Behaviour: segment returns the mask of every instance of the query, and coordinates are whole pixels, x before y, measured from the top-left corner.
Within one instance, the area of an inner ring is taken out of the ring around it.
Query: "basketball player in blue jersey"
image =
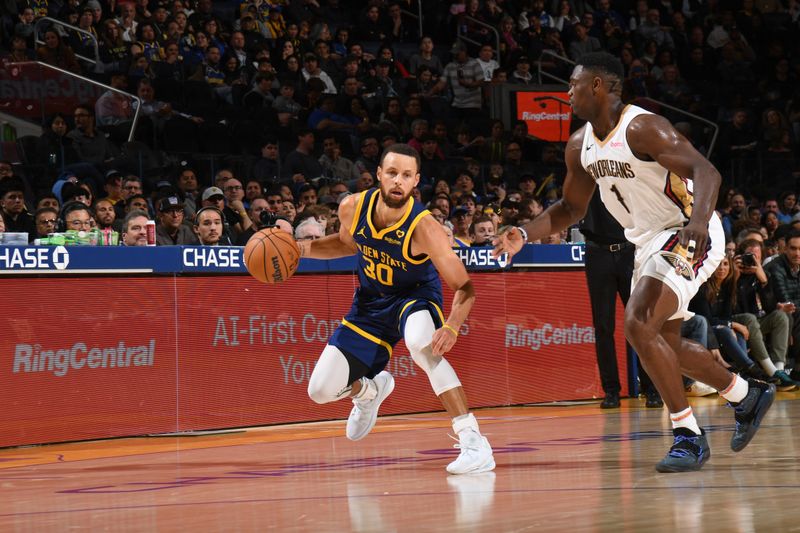
[[[625,229],[626,238],[636,246],[635,267],[631,296],[625,311],[625,332],[668,407],[675,439],[667,456],[655,466],[660,473],[699,470],[711,453],[704,432],[700,429],[685,396],[681,373],[711,385],[734,406],[736,423],[731,442],[732,451],[740,451],[751,441],[774,398],[776,387],[756,380],[745,380],[727,370],[707,349],[680,336],[681,322],[690,316],[687,305],[702,283],[711,275],[724,255],[725,242],[720,220],[714,211],[721,178],[718,171],[664,118],[620,101],[624,73],[621,61],[605,52],[584,55],[571,75],[569,94],[574,114],[588,122],[569,137],[565,155],[567,170],[562,199],[523,228],[516,228],[495,239],[495,254],[519,252],[526,240],[533,240],[559,232],[582,219],[596,187],[600,189],[602,202]]]
[[[443,355],[455,346],[459,330],[473,305],[475,297],[473,285],[460,259],[453,253],[447,236],[439,223],[411,195],[420,178],[420,156],[411,146],[396,143],[384,151],[377,170],[379,188],[348,196],[339,207],[340,232],[317,240],[298,242],[303,257],[329,259],[357,254],[359,283],[352,307],[325,347],[310,378],[307,394],[317,403],[325,403],[351,396],[354,406],[347,421],[346,434],[351,441],[364,438],[375,425],[379,406],[394,389],[394,378],[384,370],[395,345],[402,337],[415,363],[425,371],[434,391],[452,419],[453,428],[459,439],[460,455],[446,467],[450,474],[464,474],[491,471],[495,466],[492,450],[486,438],[480,434],[477,421],[468,409],[465,393],[455,372]],[[455,293],[450,314],[444,318],[440,275]]]

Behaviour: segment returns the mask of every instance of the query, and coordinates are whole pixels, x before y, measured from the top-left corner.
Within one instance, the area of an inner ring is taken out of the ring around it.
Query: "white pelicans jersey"
[[[656,234],[666,229],[683,227],[691,215],[693,197],[690,181],[669,171],[655,161],[644,161],[636,157],[629,146],[626,135],[628,126],[636,116],[652,113],[636,106],[628,105],[623,110],[617,126],[602,140],[595,136],[591,123],[586,122],[580,163],[597,184],[604,204],[608,210],[624,228],[627,240],[639,247],[645,245]]]

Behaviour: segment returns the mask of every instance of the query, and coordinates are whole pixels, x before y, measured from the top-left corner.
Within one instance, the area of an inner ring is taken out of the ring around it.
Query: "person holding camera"
[[[749,333],[748,345],[754,358],[758,361],[768,376],[775,378],[778,390],[785,391],[794,390],[798,386],[784,371],[790,331],[790,315],[793,311],[793,305],[777,302],[770,280],[762,266],[762,244],[754,239],[748,239],[740,243],[738,249],[739,255],[734,257],[735,266],[741,273],[738,283],[737,300],[737,313],[732,317],[733,321],[745,325]],[[770,351],[766,348],[765,336],[769,339]]]

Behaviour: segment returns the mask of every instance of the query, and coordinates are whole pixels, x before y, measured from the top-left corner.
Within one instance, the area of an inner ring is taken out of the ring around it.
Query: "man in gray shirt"
[[[477,60],[468,56],[466,46],[458,40],[452,47],[453,60],[445,66],[444,71],[437,83],[431,91],[437,94],[449,86],[453,96],[451,106],[454,112],[455,118],[464,119],[473,118],[482,114],[482,87],[484,83],[484,72]]]

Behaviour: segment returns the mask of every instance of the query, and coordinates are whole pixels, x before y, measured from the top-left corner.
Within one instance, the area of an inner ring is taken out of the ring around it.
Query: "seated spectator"
[[[297,135],[298,143],[294,150],[287,154],[283,169],[283,177],[293,179],[298,175],[305,180],[310,180],[318,177],[324,175],[323,169],[316,157],[314,155],[314,150],[315,134],[309,129],[305,128],[298,131]]]
[[[112,229],[118,231],[121,229],[121,224],[116,219],[116,215],[113,204],[109,200],[104,198],[96,201],[93,206],[93,209],[95,216],[96,227],[100,229]]]
[[[1,62],[4,66],[9,63],[28,62],[36,59],[35,53],[30,50],[26,42],[26,39],[20,36],[14,36],[11,40],[11,50],[7,55],[3,54]]]
[[[103,133],[97,130],[95,122],[95,115],[92,106],[82,104],[75,107],[74,115],[76,128],[66,135],[73,141],[73,145],[81,160],[93,164],[100,169],[113,161],[118,152],[117,148],[107,139]]]
[[[64,169],[67,165],[79,162],[79,156],[74,148],[72,139],[67,135],[68,131],[68,126],[65,115],[56,112],[48,121],[48,126],[38,139],[36,152],[40,158],[39,163],[48,165],[58,169]]]
[[[374,178],[375,178],[379,162],[380,150],[377,137],[371,135],[367,135],[361,138],[360,147],[360,151],[361,155],[356,159],[355,164],[358,171],[362,176],[366,171]]]
[[[434,47],[433,40],[428,36],[423,36],[419,42],[419,51],[411,56],[409,60],[409,73],[413,76],[417,76],[420,67],[425,66],[430,70],[434,77],[438,77],[443,71],[443,66],[439,57],[433,53]]]
[[[180,198],[176,196],[170,196],[161,199],[156,205],[158,222],[156,229],[156,243],[158,246],[175,245],[190,245],[197,244],[197,237],[189,226],[184,224],[184,205]]]
[[[323,155],[319,158],[319,162],[323,169],[325,175],[331,178],[342,181],[347,181],[357,179],[359,174],[354,163],[350,160],[342,156],[340,144],[335,136],[329,134],[323,137]]]
[[[204,207],[198,211],[195,219],[194,230],[197,236],[197,241],[200,245],[213,246],[224,244],[231,244],[230,241],[226,242],[223,221],[223,213],[218,209],[214,207]]]
[[[123,221],[120,245],[125,246],[147,246],[147,223],[149,219],[148,215],[145,211],[137,210],[131,210],[125,217]]]
[[[737,289],[737,314],[733,316],[734,320],[745,325],[750,333],[748,345],[754,357],[762,365],[767,375],[776,377],[781,381],[780,390],[793,390],[796,386],[789,376],[781,369],[785,367],[790,331],[790,314],[793,310],[790,304],[777,302],[772,284],[762,266],[762,246],[759,241],[748,239],[739,244],[737,250],[739,254],[734,259],[737,269],[741,272]],[[765,354],[762,350],[764,335],[769,337],[770,351]]]
[[[34,239],[47,237],[51,233],[55,232],[58,219],[58,209],[51,207],[42,207],[37,209],[34,215],[35,227],[36,227],[35,234],[29,235],[29,242],[33,242]],[[2,223],[2,218],[0,218],[0,223]]]
[[[84,203],[79,201],[71,201],[65,203],[60,214],[62,226],[65,230],[86,231],[90,231],[94,224],[93,213],[90,207]]]
[[[766,269],[775,296],[781,309],[790,315],[792,319],[791,341],[791,348],[789,354],[795,362],[795,369],[792,373],[792,379],[799,382],[800,370],[797,366],[800,354],[800,232],[793,230],[785,238],[785,249],[776,259],[770,262]],[[778,361],[775,366],[780,370],[784,370],[783,362]]]
[[[34,218],[27,210],[24,194],[25,188],[25,184],[21,178],[12,177],[0,181],[0,207],[6,233],[7,232],[26,232],[30,239],[36,232],[36,228]]]
[[[319,78],[325,85],[324,93],[327,94],[337,95],[337,90],[335,84],[329,75],[320,68],[318,59],[316,55],[312,53],[309,53],[304,56],[304,65],[302,71],[301,70],[303,78],[307,83],[311,78]]]
[[[263,183],[270,184],[274,184],[278,181],[280,173],[279,148],[278,141],[273,138],[269,138],[262,142],[261,151],[261,158],[255,164],[252,171],[253,177]]]
[[[147,214],[148,218],[150,217],[150,211],[147,199],[141,194],[137,194],[130,196],[126,202],[122,211],[123,214],[123,218],[133,211],[141,211]]]
[[[226,207],[222,210],[225,217],[225,221],[230,224],[235,234],[238,235],[250,228],[252,224],[244,206],[244,189],[241,183],[238,179],[232,177],[224,183],[222,188],[225,196],[225,200]]]
[[[253,224],[250,228],[239,235],[236,245],[241,246],[245,246],[250,238],[258,231],[266,227],[265,221],[266,217],[262,217],[262,214],[272,212],[266,199],[260,196],[255,198],[250,202],[250,206],[248,210],[248,214]]]
[[[313,217],[309,217],[299,223],[295,230],[295,239],[299,241],[306,240],[314,240],[319,239],[325,236],[325,227],[321,224]]]
[[[68,71],[80,74],[82,70],[73,51],[67,44],[63,42],[61,37],[56,30],[51,28],[46,31],[44,39],[45,44],[37,49],[37,58],[41,61]]]
[[[690,310],[706,318],[712,328],[713,336],[718,343],[721,356],[737,371],[745,373],[749,377],[765,380],[770,379],[760,365],[756,364],[747,354],[747,341],[750,337],[750,332],[745,325],[733,319],[736,302],[738,278],[738,271],[735,264],[731,259],[724,257],[717,269],[709,279],[700,289],[690,304]],[[763,352],[759,350],[753,354]]]
[[[492,246],[492,240],[495,236],[496,230],[491,218],[487,216],[481,215],[473,218],[473,222],[470,227],[469,234],[471,241],[471,246]]]
[[[291,119],[297,119],[303,109],[302,105],[294,100],[295,90],[295,81],[284,77],[280,83],[280,92],[273,102],[272,106],[278,116],[279,123],[283,125],[288,124]]]
[[[459,206],[454,209],[450,218],[453,228],[454,238],[459,247],[469,247],[472,241],[470,235],[470,229],[473,218],[465,207]]]
[[[192,220],[197,209],[197,205],[199,196],[198,191],[198,180],[195,170],[190,167],[186,166],[178,172],[176,181],[177,187],[185,205],[184,209],[186,220]]]

